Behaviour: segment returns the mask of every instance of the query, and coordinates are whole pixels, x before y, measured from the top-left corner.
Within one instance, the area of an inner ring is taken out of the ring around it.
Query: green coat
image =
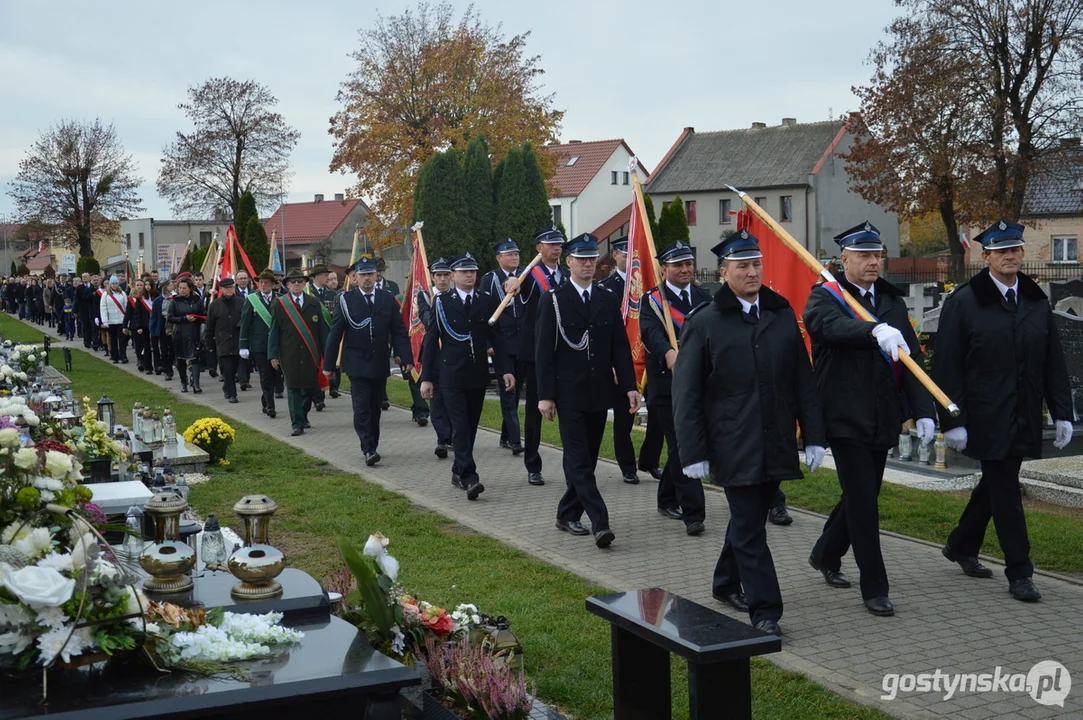
[[[376,287],[390,292],[393,296],[397,296],[401,294],[401,291],[397,283],[385,277],[382,279],[382,283],[378,280]]]
[[[252,308],[246,299],[241,315],[239,349],[246,349],[253,353],[266,353],[268,349],[268,343],[270,328],[264,321]],[[279,296],[272,294],[273,296],[269,311],[273,308],[275,299]],[[262,296],[255,292],[257,302],[262,302]]]
[[[286,387],[290,389],[318,389],[322,363],[322,350],[326,345],[329,328],[317,304],[310,296],[306,296],[300,313],[304,324],[316,343],[315,358],[306,345],[282,303],[293,303],[288,293],[275,300],[272,315],[273,320],[268,339],[268,360],[279,360]]]
[[[321,289],[310,283],[305,290],[307,294],[319,300],[328,313],[323,317],[330,324],[329,318],[333,317],[339,294],[339,291],[328,288]]]

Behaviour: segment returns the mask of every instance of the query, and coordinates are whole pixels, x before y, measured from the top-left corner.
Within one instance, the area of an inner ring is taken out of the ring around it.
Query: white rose
[[[70,456],[64,453],[57,451],[47,451],[45,457],[45,470],[47,474],[53,478],[63,478],[71,471],[72,467]],[[1,445],[3,440],[0,440]]]
[[[20,447],[21,443],[21,439],[18,430],[13,428],[6,428],[1,430],[0,431],[0,446],[10,448]]]
[[[20,380],[25,381],[29,378],[28,377],[27,373],[23,372],[19,372],[14,375]]]
[[[31,362],[36,361],[37,357],[33,354],[29,354],[31,355],[28,355],[27,360]]]
[[[26,470],[28,470],[36,466],[38,462],[37,452],[29,448],[22,448],[14,453],[14,462],[17,467]]]
[[[389,539],[378,532],[369,536],[363,549],[363,554],[367,556],[376,557],[385,552],[385,548],[389,545]]]
[[[52,549],[52,532],[47,528],[34,528],[28,533],[14,542],[14,546],[29,558],[35,559],[49,553]],[[45,497],[43,490],[42,497]]]
[[[66,578],[53,568],[30,566],[9,573],[4,579],[4,585],[22,602],[34,609],[45,607],[57,607],[68,601],[72,596],[75,585],[74,579]]]

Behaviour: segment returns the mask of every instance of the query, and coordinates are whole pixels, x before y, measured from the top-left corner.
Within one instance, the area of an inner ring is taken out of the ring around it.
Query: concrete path
[[[780,666],[800,672],[843,695],[901,717],[1018,718],[1083,717],[1083,585],[1050,575],[1035,577],[1044,599],[1030,606],[1010,599],[1000,563],[986,561],[996,572],[995,579],[969,579],[932,544],[887,533],[881,538],[897,616],[877,619],[864,610],[856,584],[858,573],[849,555],[842,565],[856,585],[851,589],[830,589],[806,561],[824,520],[820,515],[794,510],[795,524],[782,528],[769,526],[768,534],[785,601],[783,652],[769,657]],[[284,400],[277,420],[262,415],[256,390],[240,393],[240,404],[226,404],[218,382],[204,375],[202,396],[177,396],[212,406],[216,411],[255,427],[469,527],[607,587],[622,590],[660,586],[747,621],[711,599],[710,577],[721,546],[728,513],[721,492],[708,492],[707,533],[697,538],[686,537],[682,523],[662,518],[655,511],[656,482],[625,485],[615,463],[599,462],[599,485],[608,505],[617,541],[606,552],[595,548],[590,538],[575,538],[554,529],[555,508],[564,486],[559,448],[542,447],[546,486],[529,487],[521,460],[498,447],[498,435],[482,429],[477,436],[476,459],[486,491],[472,504],[450,482],[451,461],[434,457],[435,436],[431,427],[418,428],[405,410],[394,408],[384,414],[380,452],[384,460],[375,468],[365,468],[354,431],[348,395],[330,401],[325,412],[311,414],[312,429],[300,438],[290,438]],[[895,699],[883,699],[886,674],[956,673],[1027,674],[1036,663],[1049,659],[1062,663],[1077,681],[1062,707],[1041,705],[1026,692],[954,692],[915,692],[905,677]],[[178,391],[180,384],[142,375],[144,379]],[[135,364],[117,366],[135,373]]]

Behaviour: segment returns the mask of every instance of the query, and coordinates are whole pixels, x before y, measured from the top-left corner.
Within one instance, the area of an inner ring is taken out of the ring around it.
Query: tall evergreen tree
[[[425,220],[424,210],[420,203],[422,202],[421,193],[421,189],[426,181],[427,175],[431,172],[431,168],[435,160],[435,153],[423,165],[419,173],[417,182],[414,191],[413,217],[415,222]]]
[[[493,247],[496,242],[493,233],[495,214],[495,207],[488,145],[484,137],[480,135],[473,138],[467,146],[464,159],[464,194],[469,221],[471,245],[483,271],[494,263]]]
[[[528,196],[528,204],[524,210],[528,220],[532,223],[532,232],[535,233],[552,225],[553,210],[549,202],[548,192],[543,174],[532,144],[528,142],[523,145],[522,153]]]
[[[243,245],[254,270],[258,273],[269,266],[270,254],[269,240],[264,227],[258,217],[250,217],[245,232],[246,241]]]
[[[689,242],[690,234],[682,200],[678,194],[671,202],[664,205],[661,215],[658,221],[658,233],[655,237],[656,247],[659,252],[665,247],[678,240]]]
[[[513,239],[518,245],[523,258],[534,258],[534,246],[533,237],[540,228],[534,226],[534,220],[530,215],[531,195],[527,183],[526,170],[521,149],[513,147],[504,158],[500,185],[497,190],[496,237]]]
[[[416,191],[424,216],[418,219],[425,221],[424,234],[428,258],[444,256],[449,259],[460,256],[468,250],[473,251],[470,242],[470,225],[463,186],[463,170],[454,147],[444,152],[437,152],[430,161],[431,165],[424,175],[424,182]]]
[[[239,241],[251,258],[250,250],[246,242],[246,235],[249,224],[249,220],[253,217],[258,217],[258,213],[255,199],[250,191],[245,191],[241,196],[238,202],[238,206],[234,216],[234,226]]]
[[[498,202],[498,195],[502,177],[506,164],[507,157],[505,154],[497,163],[493,171],[492,176],[493,195],[494,209]],[[495,209],[494,211],[494,233],[495,231]]]
[[[655,215],[655,211],[653,201],[650,195],[643,193],[644,203],[652,238],[658,241],[658,222]]]

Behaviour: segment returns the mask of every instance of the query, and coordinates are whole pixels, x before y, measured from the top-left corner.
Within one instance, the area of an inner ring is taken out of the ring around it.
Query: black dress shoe
[[[1032,578],[1028,577],[1010,582],[1009,591],[1013,598],[1025,602],[1037,602],[1041,597],[1040,593],[1034,584]]]
[[[312,426],[311,425],[308,421],[305,421],[304,425],[304,429],[311,429]]]
[[[209,376],[213,378],[214,378],[218,377],[218,373],[216,369],[212,367],[208,371]]]
[[[513,445],[512,444],[511,449],[513,456],[518,456],[525,452],[525,449],[523,445],[519,443],[517,443]]]
[[[744,593],[739,591],[735,592],[730,592],[718,593],[712,590],[712,596],[717,600],[727,605],[740,612],[748,612],[749,609],[747,603]]]
[[[416,418],[415,421],[419,427],[423,427],[427,426],[428,422],[428,418]]]
[[[778,623],[773,620],[763,620],[757,623],[756,623],[754,627],[764,633],[782,638],[782,632]]]
[[[594,533],[594,537],[595,543],[598,548],[606,548],[610,546],[615,539],[615,535],[612,530],[606,529]]]
[[[378,452],[373,451],[375,452],[365,453],[365,465],[371,467],[380,461],[381,457]]]
[[[267,414],[267,408],[262,406],[261,411],[263,414]]]
[[[657,512],[665,517],[672,519],[683,520],[683,511],[679,508],[658,508]]]
[[[279,392],[277,392],[273,394],[276,399],[283,399],[284,397],[284,393]]]
[[[832,587],[841,588],[847,588],[851,587],[851,583],[842,572],[827,569],[811,555],[809,561],[810,566],[822,573],[827,584]]]
[[[991,578],[994,572],[980,563],[976,557],[968,557],[958,555],[947,546],[942,549],[943,556],[950,561],[958,563],[963,570],[964,574],[971,577],[980,578]]]
[[[591,534],[579,521],[571,521],[565,522],[557,520],[555,524],[556,528],[575,536],[585,536]]]
[[[297,427],[293,428],[291,432],[291,436],[299,436],[303,434],[304,432],[303,428],[295,428]]]
[[[239,402],[238,398],[236,397],[232,397],[228,398],[228,403],[231,403],[235,404]]]
[[[247,383],[244,383],[240,385],[240,389],[243,391],[248,391],[251,387],[251,385]]]
[[[655,468],[648,470],[649,474],[655,479],[660,481],[663,478],[664,472],[662,468]]]
[[[336,399],[340,397],[340,392],[336,391],[331,391],[330,390],[329,395],[332,399]]]
[[[540,486],[545,484],[545,481],[543,477],[540,472],[533,472],[528,474],[528,483],[531,485]]]
[[[634,473],[623,474],[623,481],[628,484],[638,484],[640,481],[637,474],[633,472]]]
[[[390,405],[389,401],[386,400],[381,402],[381,408],[384,412],[388,410]]]
[[[451,480],[452,484],[456,487],[463,488],[460,476],[453,472]]]
[[[694,521],[686,525],[686,534],[690,536],[697,536],[702,534],[705,530],[705,524],[701,521]]]
[[[793,520],[784,504],[780,506],[769,508],[768,519],[772,524],[783,526],[786,526],[792,524]]]
[[[274,419],[276,416],[276,411],[273,409],[269,409],[266,414],[267,414],[269,418]]]
[[[876,597],[863,601],[868,612],[877,616],[893,616],[895,611],[891,602],[887,597]]]
[[[511,449],[511,447],[510,443],[506,440],[500,440],[499,443],[499,447],[503,449]]]
[[[468,500],[473,501],[485,490],[484,485],[479,481],[475,480],[473,483],[466,486],[467,496]]]
[[[448,456],[448,451],[447,447],[443,444],[438,444],[434,451],[434,453],[438,458],[442,459],[446,459]]]
[[[323,402],[318,402],[314,405],[316,412],[321,412],[325,407],[325,403]]]

